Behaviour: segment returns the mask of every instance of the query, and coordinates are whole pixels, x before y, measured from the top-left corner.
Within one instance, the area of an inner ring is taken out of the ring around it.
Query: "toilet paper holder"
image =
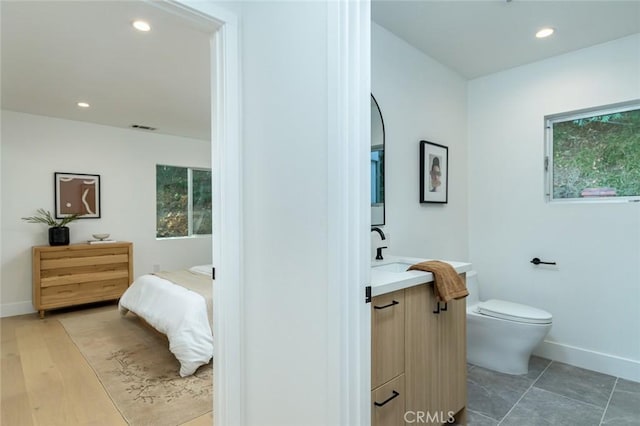
[[[540,258],[535,257],[529,262],[535,265],[543,264],[548,265],[556,265],[556,262],[549,262],[541,261]]]

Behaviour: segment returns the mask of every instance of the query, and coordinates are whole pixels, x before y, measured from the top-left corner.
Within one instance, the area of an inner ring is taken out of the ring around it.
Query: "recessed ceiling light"
[[[77,105],[78,107],[85,108],[89,108],[90,106],[90,104],[86,102],[78,102]]]
[[[137,20],[132,23],[133,27],[139,31],[146,32],[150,31],[151,27],[149,23],[145,21],[141,20]]]
[[[553,28],[547,27],[539,30],[536,34],[536,38],[545,38],[553,34],[555,30]]]

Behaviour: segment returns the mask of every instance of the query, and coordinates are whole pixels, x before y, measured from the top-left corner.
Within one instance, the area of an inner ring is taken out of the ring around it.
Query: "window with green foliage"
[[[635,102],[546,117],[547,135],[547,151],[545,165],[547,173],[547,195],[550,200],[640,200],[640,102]]]
[[[212,187],[210,170],[162,165],[156,165],[156,190],[157,238],[184,237],[195,235],[206,235],[212,233]]]

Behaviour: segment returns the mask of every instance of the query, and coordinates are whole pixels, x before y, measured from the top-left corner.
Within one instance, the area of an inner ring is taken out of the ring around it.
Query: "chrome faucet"
[[[386,249],[388,247],[386,246],[381,246],[383,247],[378,247],[376,250],[376,260],[383,260],[382,251],[382,249]],[[380,236],[382,241],[386,239],[385,235],[381,229],[377,227],[372,227],[370,232],[376,231]]]

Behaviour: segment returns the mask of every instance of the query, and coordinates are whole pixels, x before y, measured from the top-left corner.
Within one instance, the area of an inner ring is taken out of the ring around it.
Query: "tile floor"
[[[472,365],[468,365],[468,426],[628,426],[633,425],[640,426],[640,383],[634,382],[600,373],[537,357],[531,357],[529,374],[515,376],[496,372]]]

